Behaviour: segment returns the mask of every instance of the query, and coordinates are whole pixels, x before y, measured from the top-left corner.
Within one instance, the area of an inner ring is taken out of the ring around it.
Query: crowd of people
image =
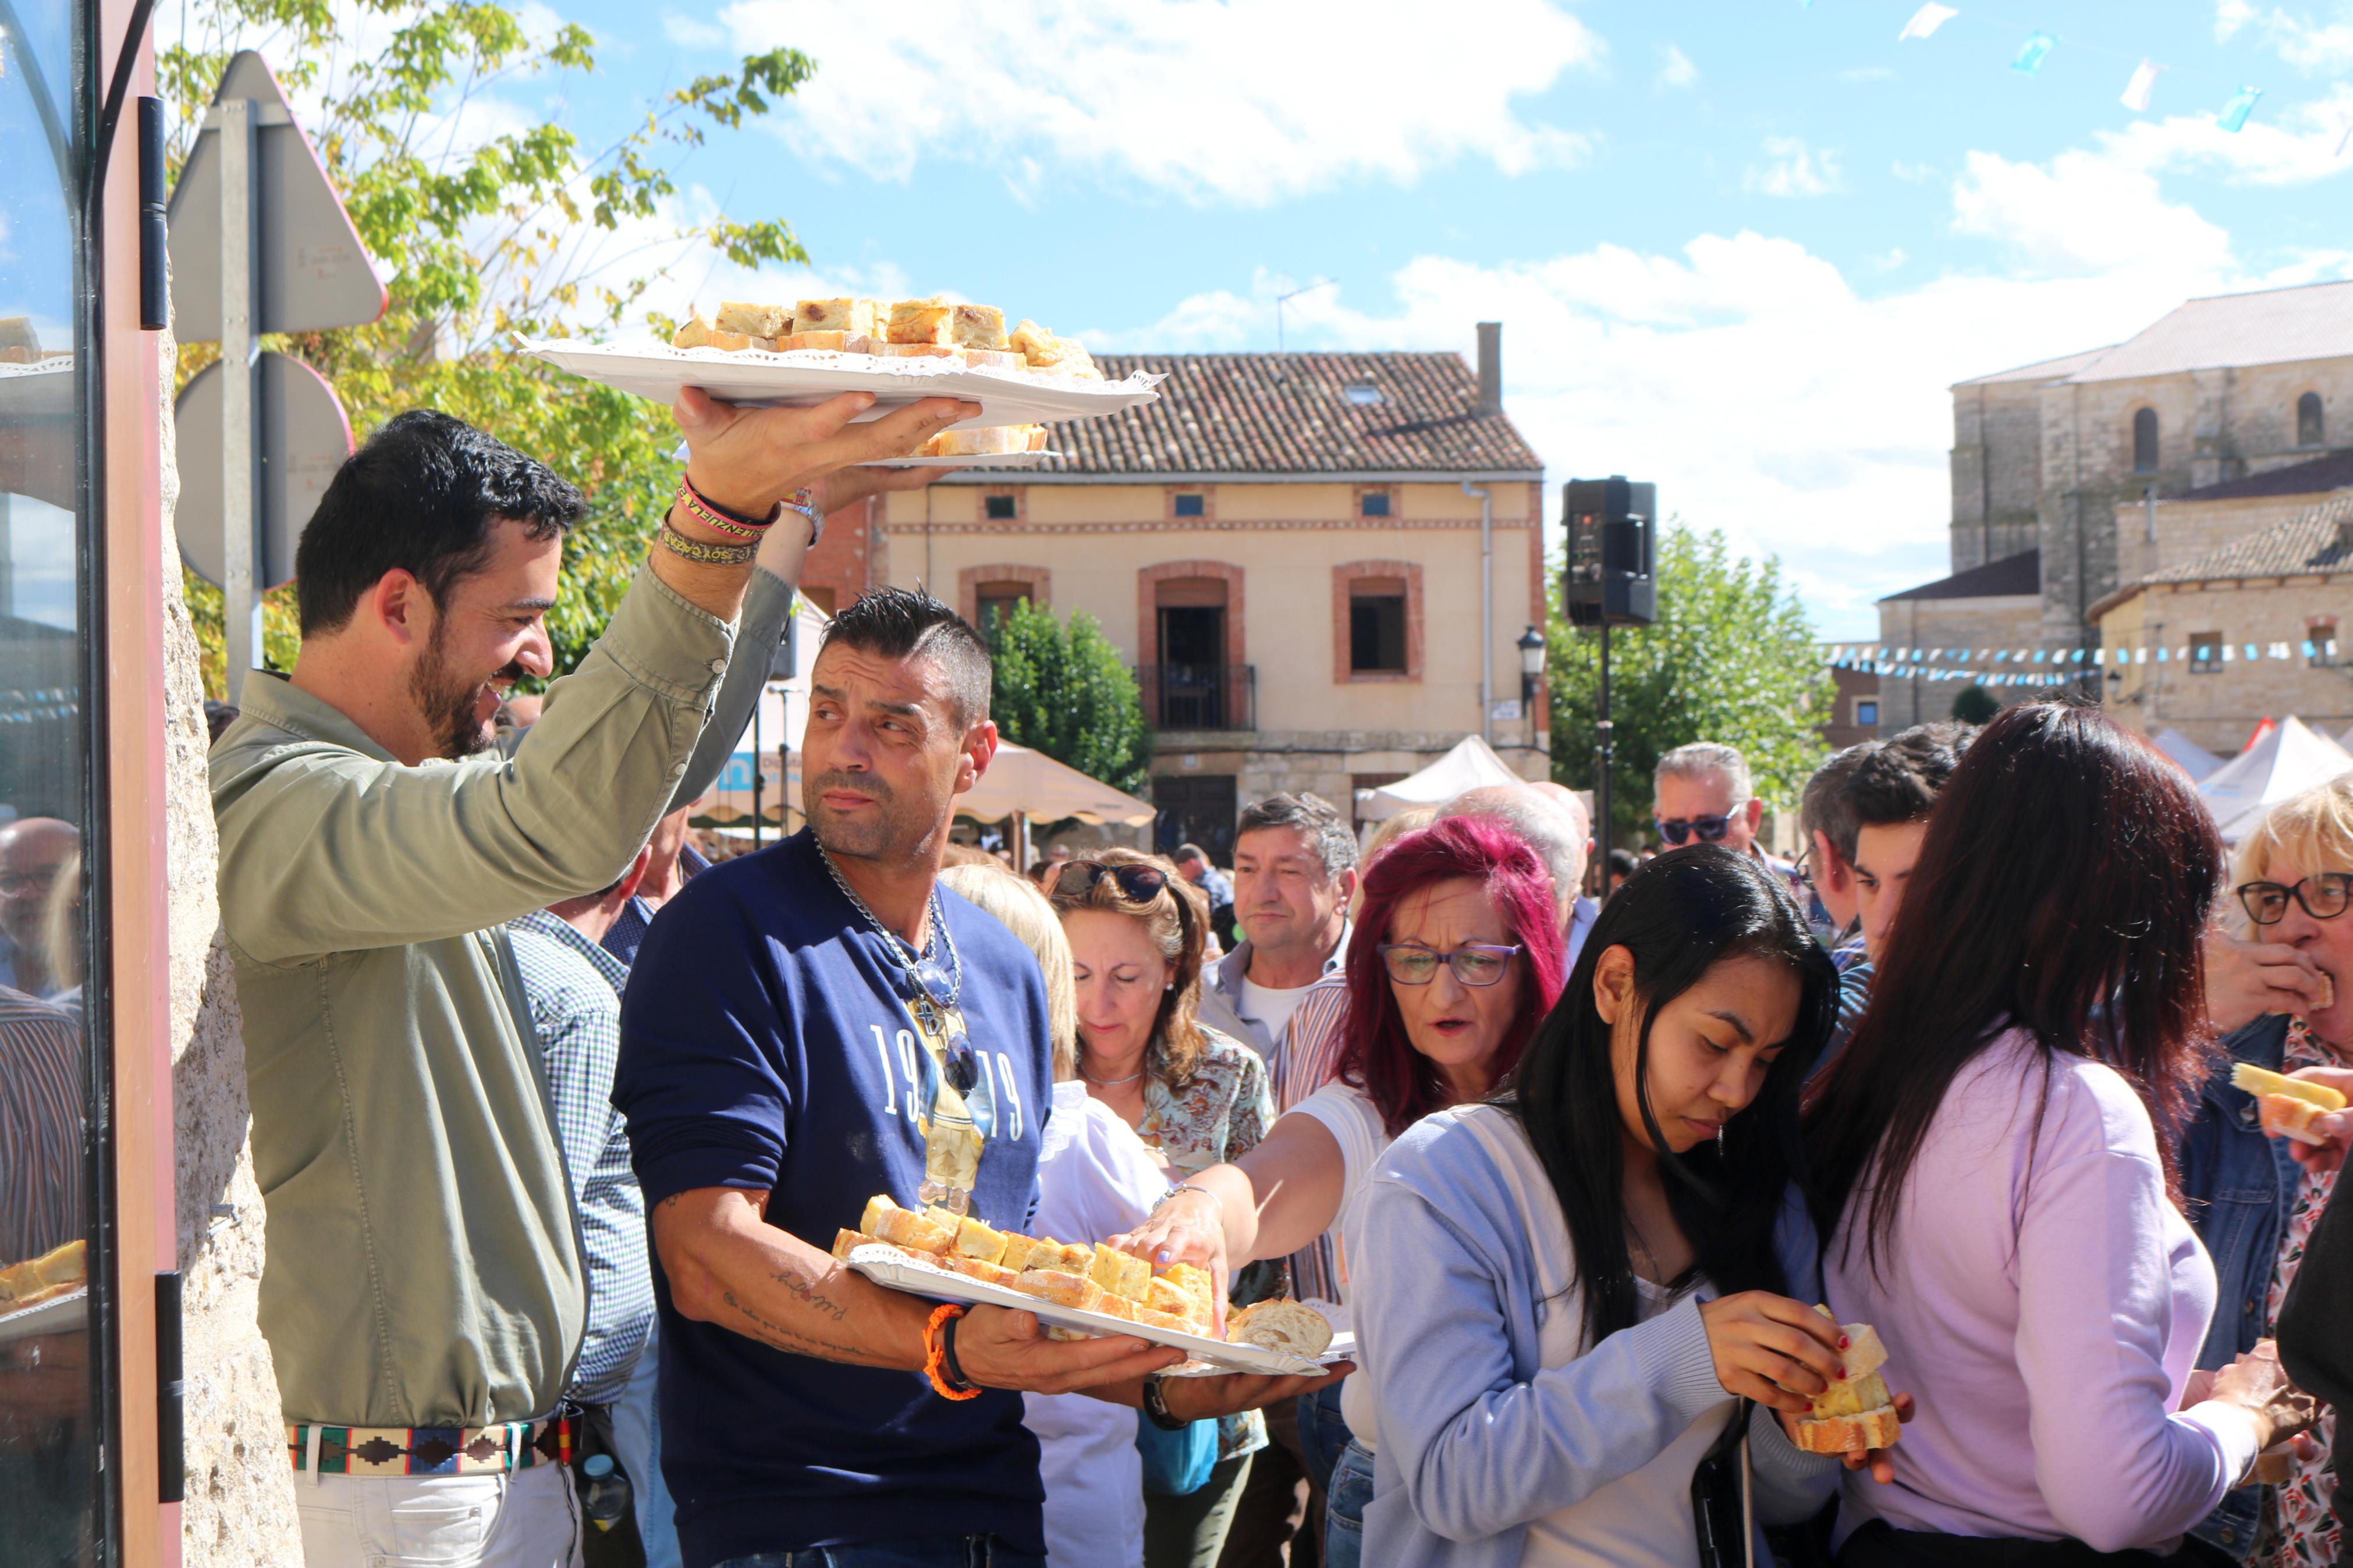
[[[1202,851],[1065,850],[1021,875],[949,835],[996,747],[987,645],[923,591],[874,591],[832,620],[816,660],[801,763],[807,827],[767,850],[712,865],[685,844],[686,813],[734,747],[825,514],[928,474],[869,467],[970,412],[936,398],[868,422],[861,395],[807,409],[736,409],[686,395],[687,469],[644,572],[518,744],[494,723],[512,682],[552,668],[545,622],[581,497],[539,464],[439,414],[393,419],[337,473],[300,544],[301,657],[290,679],[256,675],[212,752],[224,927],[243,1011],[269,1251],[261,1296],[311,1568],[422,1561],[554,1568],[583,1560],[586,1472],[604,1512],[620,1477],[645,1562],[690,1568],[1451,1564],[2326,1564],[2340,1559],[2326,1405],[2353,1393],[2353,1236],[2327,1203],[2353,1113],[2320,1117],[2311,1145],[2271,1139],[2230,1068],[2247,1062],[2353,1089],[2353,778],[2282,805],[2230,856],[2184,775],[2094,710],[2045,703],[1868,742],[1831,756],[1802,792],[1799,861],[1765,852],[1762,805],[1737,749],[1704,740],[1659,759],[1651,808],[1659,852],[1596,866],[1582,798],[1550,783],[1497,786],[1388,817],[1367,838],[1316,795],[1275,794],[1240,813],[1229,875]],[[1287,1293],[1354,1333],[1353,1355],[1314,1376],[1166,1376],[1183,1353],[1136,1336],[1053,1339],[1027,1313],[887,1289],[831,1254],[874,1194],[1206,1269],[1229,1308]],[[1893,1447],[1811,1453],[1795,1426],[1846,1372],[1847,1323],[1876,1328],[1905,1432]]]

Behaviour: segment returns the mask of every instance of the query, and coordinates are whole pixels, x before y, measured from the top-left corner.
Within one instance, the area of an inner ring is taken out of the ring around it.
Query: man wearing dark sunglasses
[[[1743,854],[1757,854],[1756,835],[1761,823],[1763,803],[1754,795],[1748,766],[1738,749],[1716,742],[1696,742],[1673,749],[1660,758],[1654,771],[1654,820],[1663,848],[1675,848],[1693,843],[1720,843]]]

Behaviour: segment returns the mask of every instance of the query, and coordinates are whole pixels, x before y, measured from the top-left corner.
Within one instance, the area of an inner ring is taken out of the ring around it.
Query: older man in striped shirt
[[[661,1475],[655,1403],[657,1358],[655,1305],[647,1247],[645,1202],[633,1171],[624,1120],[611,1102],[619,1037],[620,1003],[629,967],[602,944],[648,873],[650,846],[621,878],[606,889],[518,917],[507,927],[544,1064],[562,1149],[578,1210],[589,1280],[587,1324],[567,1398],[587,1410],[592,1432],[606,1440],[628,1480],[647,1568],[679,1568],[681,1558],[671,1500]]]

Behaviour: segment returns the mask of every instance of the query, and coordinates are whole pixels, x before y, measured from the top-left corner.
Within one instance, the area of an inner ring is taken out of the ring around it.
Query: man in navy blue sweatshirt
[[[838,1568],[1043,1562],[1038,1447],[1022,1424],[1021,1392],[1089,1391],[1124,1405],[1142,1402],[1145,1378],[1182,1355],[1130,1337],[1052,1342],[1029,1314],[986,1307],[936,1324],[932,1302],[877,1287],[831,1258],[830,1241],[880,1193],[906,1206],[943,1200],[1000,1229],[1022,1230],[1035,1205],[1042,1121],[1052,1102],[1046,996],[1035,958],[992,918],[935,883],[956,795],[971,788],[995,752],[987,647],[954,612],[925,595],[892,589],[869,594],[833,621],[814,668],[803,763],[809,828],[763,853],[719,865],[686,884],[649,929],[626,996],[614,1102],[627,1114],[635,1167],[650,1209],[664,1353],[659,1389],[663,1459],[687,1568],[784,1568],[820,1547]],[[1297,1379],[1172,1379],[1160,1404],[1185,1418],[1297,1393]]]

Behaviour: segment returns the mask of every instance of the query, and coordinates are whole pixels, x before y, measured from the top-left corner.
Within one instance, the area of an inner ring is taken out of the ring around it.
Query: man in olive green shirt
[[[811,531],[815,518],[875,489],[921,481],[846,466],[905,452],[976,408],[933,398],[870,423],[849,424],[873,399],[852,394],[811,409],[738,410],[688,391],[675,409],[690,449],[686,478],[704,504],[673,507],[648,562],[587,657],[550,689],[542,720],[511,761],[491,749],[491,720],[514,679],[551,669],[545,616],[558,594],[562,537],[584,510],[580,494],[539,464],[446,416],[421,410],[393,419],[339,470],[303,535],[296,561],[302,642],[291,679],[249,678],[241,715],[211,751],[222,916],[244,1016],[257,1174],[267,1201],[268,1252],[259,1310],[278,1370],[311,1568],[406,1559],[540,1568],[578,1561],[578,1532],[552,1414],[567,1382],[586,1321],[586,1287],[566,1180],[504,921],[611,883],[644,844],[685,769],[724,668],[759,525]],[[786,507],[792,491],[815,486],[815,507]]]

